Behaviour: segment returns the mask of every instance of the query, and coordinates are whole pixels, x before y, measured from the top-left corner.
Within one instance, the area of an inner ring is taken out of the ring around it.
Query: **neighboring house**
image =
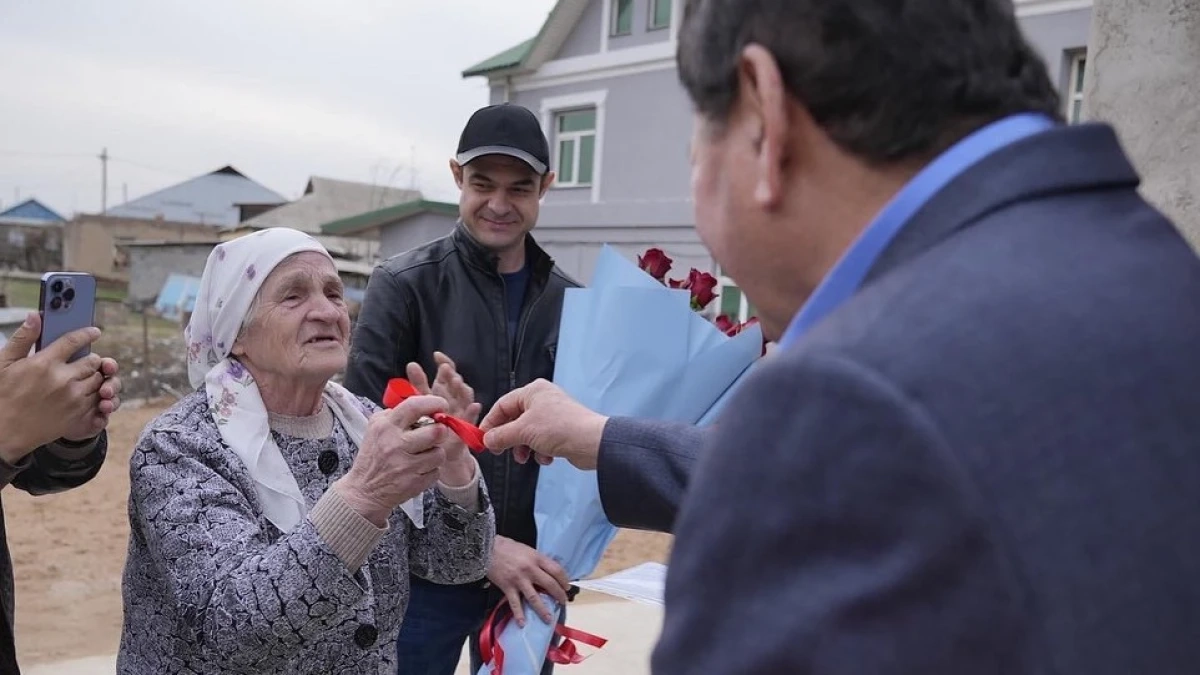
[[[124,244],[143,241],[205,242],[217,240],[222,227],[236,225],[241,212],[239,204],[281,203],[286,201],[282,196],[245,176],[232,167],[226,167],[163,189],[109,209],[103,214],[79,214],[64,226],[64,262],[69,269],[91,273],[102,279],[129,281],[128,261]]]
[[[32,197],[0,212],[0,265],[32,272],[43,272],[62,267],[62,233],[65,220],[62,216]]]
[[[611,243],[631,258],[652,246],[662,247],[673,257],[679,275],[691,267],[720,273],[695,234],[687,157],[693,110],[677,78],[675,63],[676,42],[683,0],[559,0],[535,37],[464,71],[463,77],[486,77],[490,87],[490,103],[515,102],[539,114],[551,145],[553,167],[559,178],[545,199],[535,235],[565,271],[586,284],[602,244]],[[1092,0],[1014,0],[1024,31],[1047,63],[1063,94],[1065,117],[1078,122]],[[746,317],[752,311],[729,279],[723,279],[721,311]]]
[[[174,275],[186,277],[200,277],[204,270],[207,260],[213,249],[220,242],[213,238],[206,241],[142,241],[117,244],[125,252],[128,263],[128,279],[127,302],[134,307],[144,307],[155,301],[163,291],[168,279]]]
[[[379,241],[368,237],[352,237],[322,236],[321,226],[326,223],[391,206],[420,200],[422,196],[419,191],[312,176],[308,181],[303,196],[292,202],[270,208],[260,205],[244,205],[246,213],[258,208],[262,213],[246,219],[230,229],[240,230],[247,228],[256,230],[268,227],[290,227],[316,235],[334,256],[374,263],[379,258]]]
[[[213,248],[228,239],[213,239],[205,241],[148,241],[123,243],[118,246],[127,254],[129,281],[126,299],[135,308],[143,308],[153,305],[156,311],[167,318],[180,319],[191,314],[198,284]],[[371,264],[334,256],[334,266],[343,282],[347,299],[361,303],[366,285],[373,268]]]
[[[221,226],[232,226],[238,224],[241,213],[238,204],[282,203],[287,201],[284,197],[247,177],[231,165],[212,172],[157,191],[106,210],[103,214],[111,217],[132,218],[148,220],[159,219],[174,222]]]
[[[379,258],[384,259],[447,235],[452,231],[458,221],[459,213],[458,204],[425,200],[419,200],[340,219],[325,224],[320,228],[324,234],[342,237],[362,237],[379,242]]]

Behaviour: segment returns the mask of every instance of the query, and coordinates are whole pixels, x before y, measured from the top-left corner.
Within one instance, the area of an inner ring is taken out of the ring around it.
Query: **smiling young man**
[[[469,119],[450,167],[460,191],[460,222],[453,234],[384,261],[372,275],[353,338],[346,387],[379,402],[389,378],[403,376],[407,363],[417,362],[432,378],[445,354],[450,358],[486,412],[501,395],[540,378],[552,378],[563,291],[576,283],[564,275],[530,235],[538,219],[541,199],[553,181],[547,140],[535,115],[521,106],[504,103],[479,109]],[[479,669],[477,635],[489,611],[504,598],[522,621],[521,600],[526,599],[550,621],[536,591],[541,590],[565,603],[569,581],[559,564],[537,552],[533,507],[538,468],[535,463],[519,464],[508,455],[483,454],[478,458],[496,513],[497,536],[487,578],[466,586],[440,586],[412,577],[412,596],[398,640],[400,672],[406,675],[453,675],[466,638],[471,637],[472,673]]]

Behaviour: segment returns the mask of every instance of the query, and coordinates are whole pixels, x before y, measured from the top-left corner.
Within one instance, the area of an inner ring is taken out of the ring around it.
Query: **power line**
[[[0,149],[0,156],[17,156],[54,158],[93,159],[94,155],[82,153],[66,153],[44,152],[26,151],[6,150]]]

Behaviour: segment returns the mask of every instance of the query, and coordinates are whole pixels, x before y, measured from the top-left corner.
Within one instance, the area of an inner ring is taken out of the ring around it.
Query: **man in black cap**
[[[439,367],[454,368],[474,388],[476,400],[486,412],[501,395],[540,378],[552,379],[563,291],[578,284],[563,274],[530,234],[538,218],[540,201],[553,181],[547,140],[536,117],[527,108],[501,103],[477,110],[468,121],[450,167],[460,191],[460,222],[451,235],[388,259],[373,271],[353,337],[346,387],[379,403],[389,378],[404,376],[407,363],[418,362],[431,381]],[[560,565],[535,550],[537,536],[533,511],[538,465],[516,463],[510,455],[481,454],[478,459],[495,512],[497,535],[487,578],[465,586],[439,586],[413,575],[412,594],[399,637],[399,672],[405,675],[453,675],[466,638],[471,638],[472,674],[479,669],[478,633],[491,609],[506,599],[519,624],[524,622],[522,599],[527,600],[546,622],[554,620],[537,593],[544,592],[564,604],[570,581]]]

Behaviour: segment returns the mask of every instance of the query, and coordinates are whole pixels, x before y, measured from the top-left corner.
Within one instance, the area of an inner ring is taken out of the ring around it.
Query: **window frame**
[[[1068,123],[1073,125],[1083,123],[1082,111],[1084,103],[1084,84],[1083,79],[1086,73],[1088,55],[1086,49],[1081,49],[1069,53],[1069,63],[1066,95],[1064,99],[1065,108],[1064,117]],[[1077,118],[1075,113],[1076,103],[1079,107],[1079,114]]]
[[[556,173],[555,185],[564,188],[581,188],[590,187],[595,178],[595,145],[598,140],[598,110],[593,106],[553,110],[553,124],[554,146],[552,150],[552,166]],[[568,131],[564,132],[559,129],[559,123],[563,116],[578,112],[591,112],[593,116],[593,124],[591,130]],[[580,181],[581,155],[582,140],[590,136],[593,140],[591,178],[586,182]],[[571,181],[561,181],[562,172],[561,151],[564,141],[574,141],[574,146]]]
[[[675,7],[675,0],[648,0],[647,4],[648,6],[647,31],[654,31],[670,29],[674,23]],[[655,13],[656,5],[660,3],[665,3],[668,9],[667,20],[665,24],[657,25],[654,23],[656,14]]]
[[[558,130],[558,114],[577,110],[594,108],[595,114],[594,142],[592,176],[591,184],[578,184],[577,162],[575,174],[571,183],[560,183],[557,174],[550,190],[586,190],[590,188],[590,200],[594,203],[599,202],[603,165],[603,153],[605,133],[605,103],[607,95],[607,88],[574,94],[544,98],[541,104],[541,118],[543,129],[548,130],[551,153],[551,168],[557,173],[559,163],[560,137]],[[576,150],[576,158],[578,162],[578,144]]]
[[[610,11],[608,31],[608,37],[627,37],[633,35],[633,19],[635,8],[635,4],[634,0],[609,0]],[[618,24],[620,17],[620,2],[629,2],[629,28],[624,32],[620,32]]]
[[[751,304],[744,291],[743,292],[733,279],[721,273],[718,268],[718,293],[723,296],[726,292],[726,289],[731,288],[737,289],[739,293],[739,310],[737,316],[729,317],[739,323],[747,321],[750,317]],[[721,314],[720,306],[717,307],[716,316]],[[720,296],[716,301],[720,302]]]

